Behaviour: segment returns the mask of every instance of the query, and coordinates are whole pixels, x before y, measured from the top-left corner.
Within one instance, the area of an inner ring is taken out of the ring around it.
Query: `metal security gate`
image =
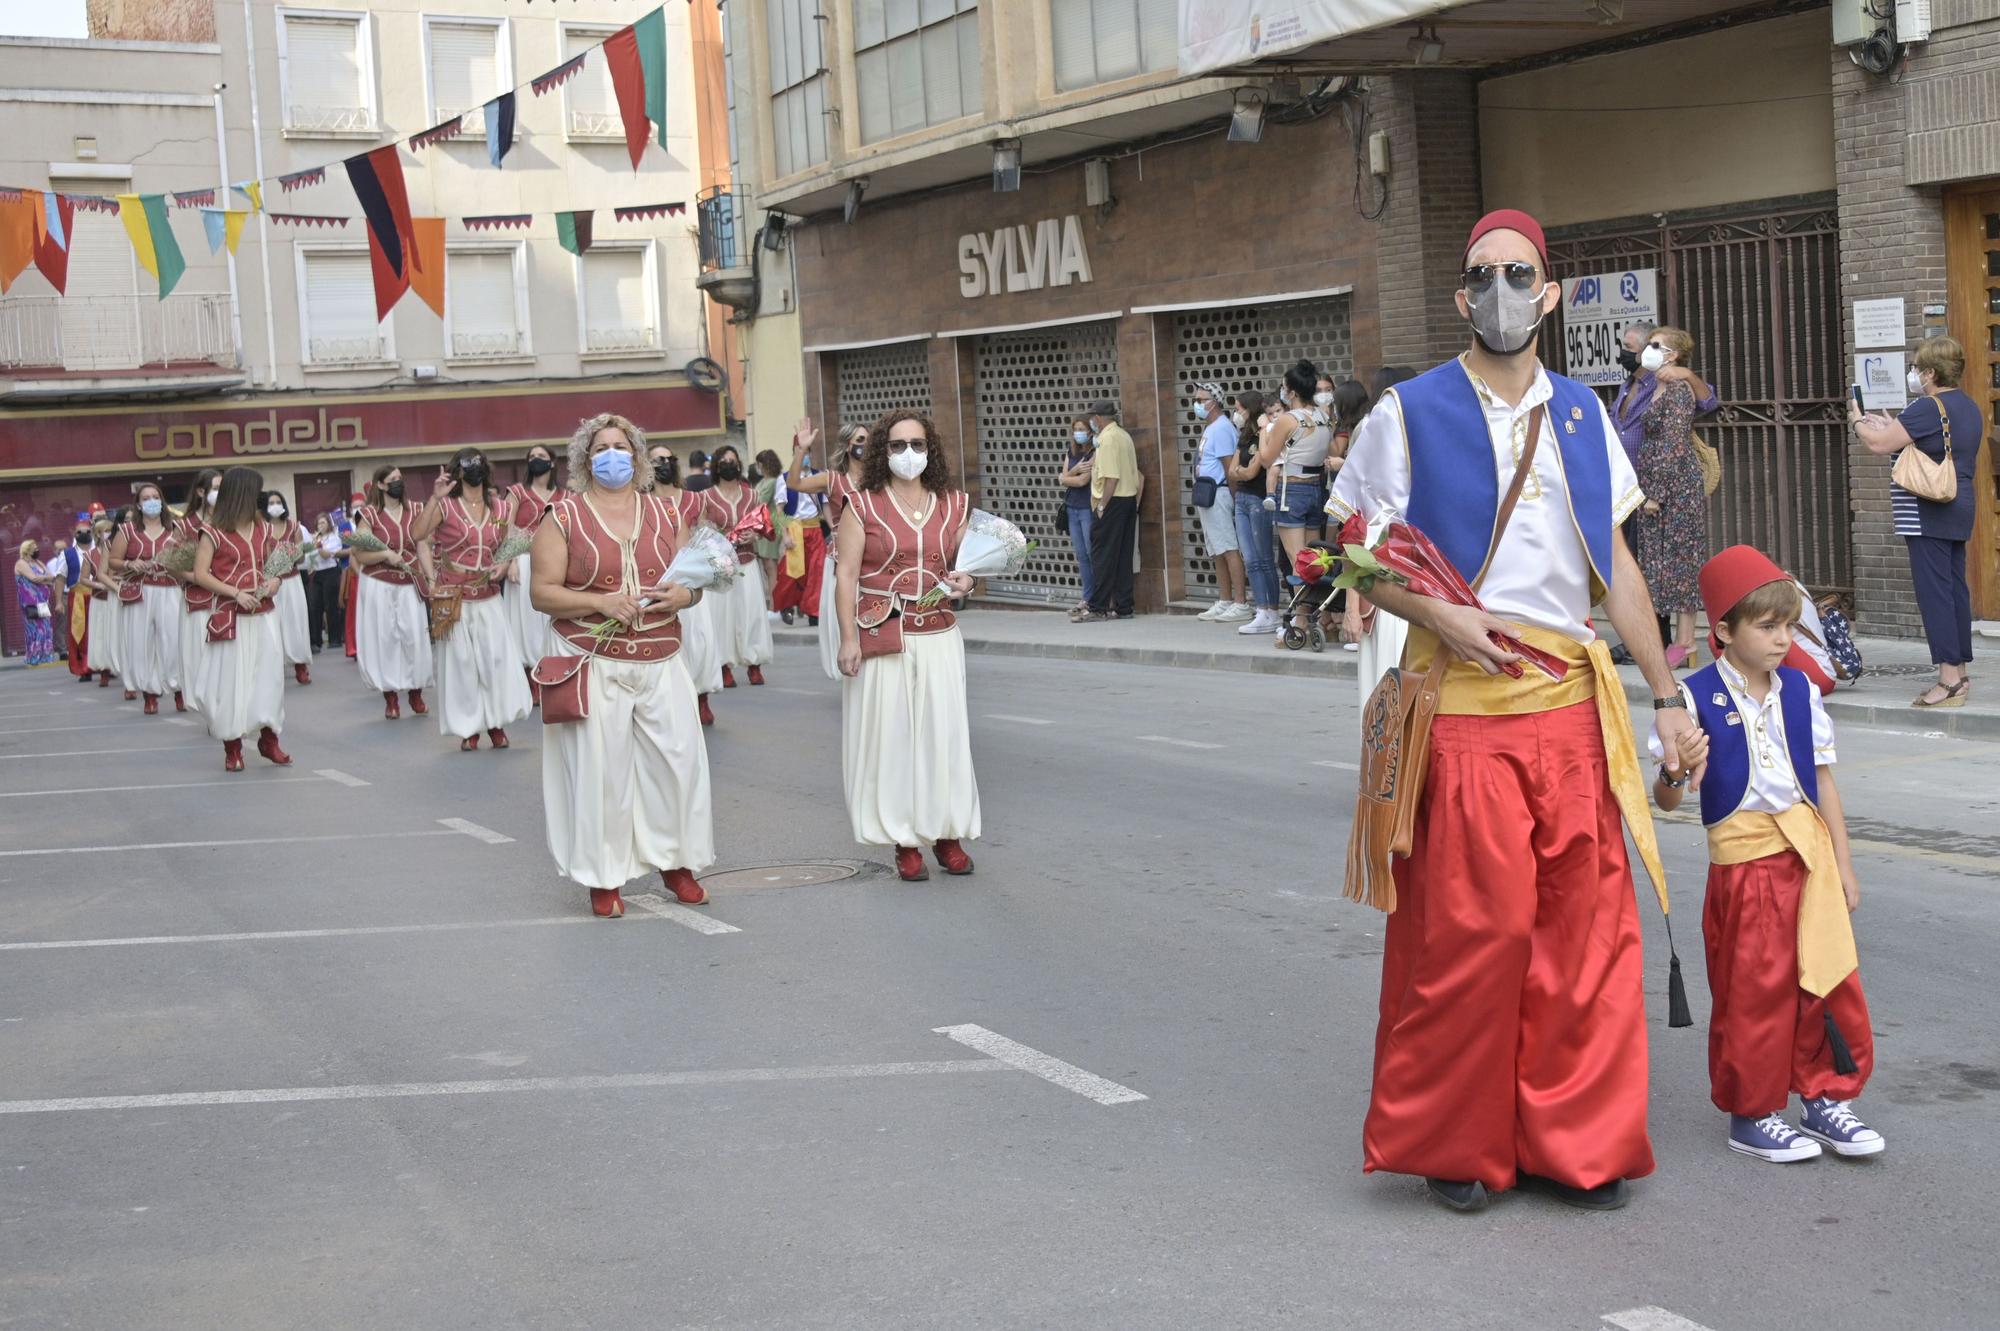
[[[976,421],[982,505],[1019,526],[1039,546],[1017,578],[988,583],[988,594],[1014,599],[1070,603],[1084,595],[1069,538],[1053,528],[1054,511],[1063,494],[1059,479],[1074,423],[1097,399],[1120,401],[1115,324],[1109,321],[983,336],[976,345]]]
[[[918,340],[838,352],[836,362],[837,396],[836,419],[823,425],[829,432],[856,425],[870,425],[889,411],[902,408],[931,412],[928,340]]]
[[[1184,599],[1213,601],[1218,591],[1191,494],[1197,471],[1201,429],[1191,417],[1193,383],[1208,381],[1219,383],[1226,395],[1254,389],[1274,400],[1286,369],[1302,358],[1338,382],[1354,374],[1349,301],[1345,296],[1325,299],[1190,311],[1174,316],[1174,398],[1179,467],[1177,498],[1182,507]],[[1227,493],[1218,502],[1230,502]]]
[[[1836,204],[1830,195],[1692,214],[1667,214],[1662,224],[1594,231],[1573,230],[1551,239],[1550,260],[1558,278],[1656,266],[1665,321],[1690,333],[1695,342],[1694,367],[1714,386],[1723,405],[1696,429],[1719,451],[1723,481],[1709,502],[1709,550],[1743,542],[1761,548],[1814,590],[1852,591],[1853,577]],[[1559,335],[1543,339],[1552,366],[1561,369],[1563,340]]]

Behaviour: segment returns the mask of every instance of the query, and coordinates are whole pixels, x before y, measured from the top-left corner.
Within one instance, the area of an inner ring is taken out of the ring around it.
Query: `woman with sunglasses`
[[[384,543],[386,549],[355,552],[351,560],[362,569],[356,584],[355,642],[357,663],[365,684],[383,695],[386,719],[400,719],[399,693],[407,693],[412,712],[421,716],[429,711],[421,691],[431,683],[434,667],[428,613],[416,589],[413,568],[417,566],[418,542],[411,530],[419,514],[405,503],[405,482],[400,468],[392,464],[378,467],[367,489],[368,503],[351,516],[359,529]]]
[[[197,690],[211,737],[224,743],[226,772],[243,771],[242,741],[250,732],[258,732],[258,753],[277,766],[291,765],[292,759],[278,744],[284,717],[283,646],[273,602],[281,580],[263,573],[272,551],[281,539],[258,509],[263,485],[258,471],[237,465],[224,473],[217,497],[200,534],[191,579],[214,595],[214,608],[203,625],[208,641]]]
[[[704,727],[715,724],[710,697],[722,687],[722,666],[713,614],[705,596],[680,612],[681,644],[679,655],[696,689],[698,715]],[[704,506],[700,496],[682,489],[679,457],[664,442],[649,445],[646,456],[653,475],[653,492],[675,509],[684,531],[702,521]]]
[[[774,656],[774,644],[767,614],[767,596],[752,539],[747,538],[738,544],[739,575],[715,604],[714,616],[721,661],[722,686],[727,689],[736,687],[732,666],[745,665],[749,684],[760,687],[765,682],[762,669]],[[734,446],[725,444],[711,455],[710,468],[714,484],[701,493],[706,521],[728,535],[758,508],[755,491],[745,482],[740,456]]]
[[[505,497],[509,511],[509,535],[533,536],[546,513],[561,495],[557,488],[554,454],[549,447],[537,444],[529,448],[526,458],[527,479],[510,487]],[[523,553],[508,570],[503,600],[525,669],[531,676],[534,664],[549,653],[549,619],[533,607],[530,592],[531,555]]]
[[[964,649],[950,604],[926,599],[938,589],[961,597],[972,589],[974,579],[953,569],[970,509],[966,492],[953,488],[936,428],[922,413],[899,409],[882,417],[871,429],[860,480],[843,511],[837,535],[843,712],[843,779],[854,835],[863,844],[895,847],[898,876],[910,882],[929,878],[920,847],[929,842],[946,874],[969,875],[975,866],[960,842],[980,835],[980,807],[970,745]]]
[[[186,711],[180,672],[181,601],[176,581],[160,562],[175,535],[160,486],[149,482],[138,486],[138,511],[131,523],[119,529],[111,544],[109,566],[119,578],[119,595],[125,611],[122,622],[123,656],[131,672],[128,681],[142,693],[144,715],[157,715],[161,695],[172,692],[177,710]]]
[[[785,482],[796,493],[820,496],[823,528],[838,535],[841,516],[860,477],[869,434],[866,425],[843,425],[837,435],[843,444],[827,470],[805,475],[804,464],[818,442],[818,433],[808,418],[802,418],[795,429],[793,459]],[[827,566],[822,569],[817,614],[818,643],[823,670],[830,679],[840,680],[839,657],[840,637],[837,610],[837,540],[826,542]]]
[[[457,618],[433,646],[440,734],[458,738],[461,752],[476,751],[483,731],[497,751],[511,746],[505,727],[527,716],[533,705],[516,637],[499,590],[509,568],[493,559],[507,529],[504,496],[491,485],[490,467],[480,448],[467,446],[457,451],[434,479],[431,496],[411,525],[411,536],[431,549],[434,598],[456,598]]]

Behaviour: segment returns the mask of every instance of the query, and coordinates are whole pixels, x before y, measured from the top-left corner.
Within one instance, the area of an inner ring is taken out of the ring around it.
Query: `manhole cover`
[[[857,876],[865,866],[855,862],[825,861],[752,866],[704,875],[702,881],[706,886],[732,891],[779,888],[792,888],[846,880]]]

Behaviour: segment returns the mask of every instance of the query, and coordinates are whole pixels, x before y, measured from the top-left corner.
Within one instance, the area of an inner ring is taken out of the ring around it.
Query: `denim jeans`
[[[1069,519],[1069,539],[1075,553],[1081,579],[1079,601],[1088,601],[1092,587],[1091,538],[1096,515],[1088,505],[1081,507],[1069,507],[1067,511]]]
[[[1263,494],[1246,488],[1235,494],[1235,511],[1238,536],[1254,604],[1259,608],[1275,609],[1281,604],[1279,584],[1274,554],[1274,514],[1263,509]]]

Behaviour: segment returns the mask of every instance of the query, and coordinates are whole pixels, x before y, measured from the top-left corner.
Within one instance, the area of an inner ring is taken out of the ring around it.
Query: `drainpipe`
[[[252,14],[254,0],[242,0],[249,93],[254,169],[259,182],[265,178],[262,145],[260,105]],[[273,387],[276,383],[276,351],[270,262],[270,236],[266,211],[260,208],[258,214],[260,259],[262,275],[262,300],[267,349],[266,382]]]
[[[216,82],[212,89],[216,126],[220,183],[218,198],[221,208],[228,209],[231,199],[226,134],[223,107],[223,93],[228,85]],[[237,267],[233,249],[225,245],[230,302],[232,346],[239,368],[244,368],[244,344]]]

